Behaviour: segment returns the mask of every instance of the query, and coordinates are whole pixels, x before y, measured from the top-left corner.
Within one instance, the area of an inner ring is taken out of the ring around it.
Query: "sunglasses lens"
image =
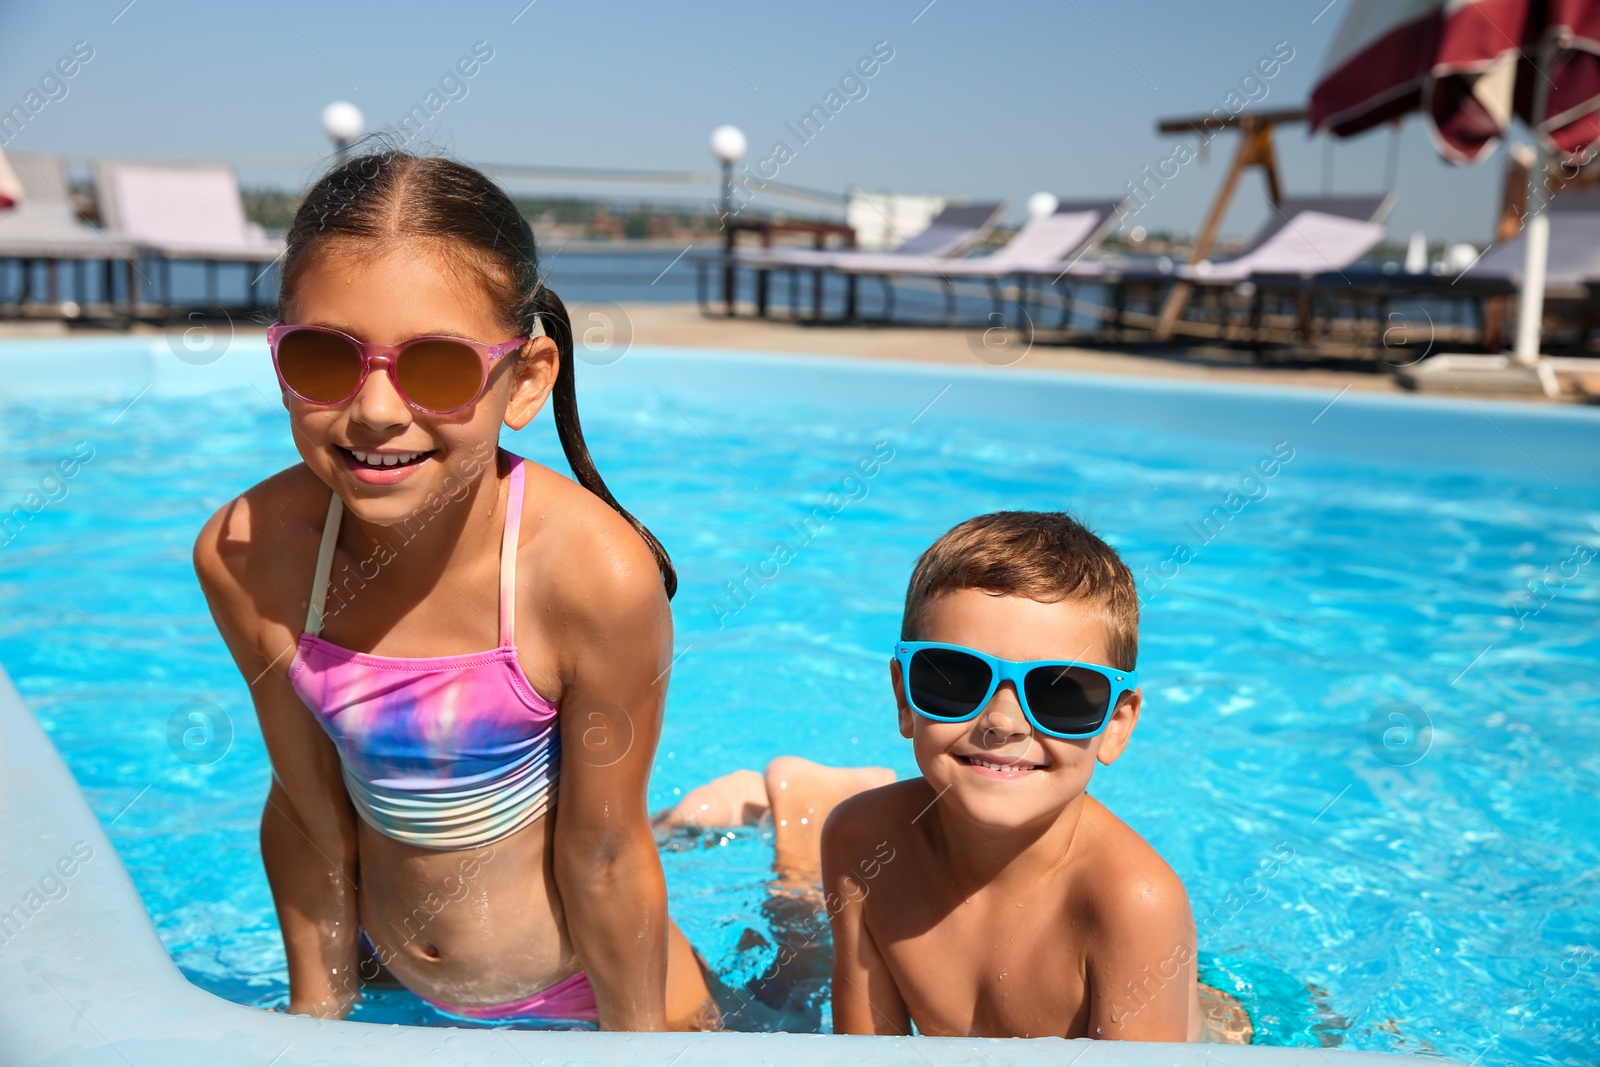
[[[1039,724],[1045,729],[1056,733],[1082,735],[1091,734],[1099,729],[1109,710],[1112,682],[1099,672],[1073,666],[1042,666],[1029,671],[1024,680],[1028,705]]]
[[[343,400],[354,392],[360,379],[362,362],[358,351],[350,341],[337,335],[309,329],[287,331],[279,340],[277,348],[277,362],[282,377],[292,391],[307,400],[319,403],[331,403]]]
[[[444,412],[464,406],[475,399],[484,381],[483,361],[475,350],[463,343],[446,340],[426,340],[405,347],[398,359],[396,375],[401,391],[416,405],[433,411]]]
[[[907,680],[909,697],[916,708],[929,715],[957,719],[969,717],[980,708],[989,690],[993,677],[990,665],[969,653],[950,649],[919,649],[911,657]]]

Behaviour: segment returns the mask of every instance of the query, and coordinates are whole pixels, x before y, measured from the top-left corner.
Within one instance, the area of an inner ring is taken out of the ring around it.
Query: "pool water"
[[[980,370],[634,350],[612,366],[579,368],[584,423],[598,466],[619,498],[657,532],[677,561],[676,662],[650,800],[658,808],[705,779],[786,753],[916,773],[896,726],[886,672],[907,576],[919,551],[957,520],[998,508],[1071,509],[1116,546],[1141,580],[1144,713],[1126,757],[1097,774],[1091,790],[1169,860],[1191,894],[1206,974],[1247,1003],[1271,1041],[1443,1054],[1484,1064],[1558,1064],[1587,1058],[1599,1042],[1596,871],[1600,869],[1600,683],[1600,583],[1600,420],[1591,412],[1530,413],[1512,406],[1222,390]],[[268,767],[246,690],[215,631],[189,565],[194,533],[215,507],[296,458],[259,340],[239,338],[224,364],[247,369],[184,396],[113,375],[0,401],[0,507],[43,501],[0,545],[0,660],[64,756],[119,851],[173,958],[194,983],[240,1003],[276,1005],[287,997],[283,952],[255,841]],[[753,829],[677,842],[663,853],[673,915],[740,1001],[760,1001],[735,1024],[827,1029],[826,930],[814,904],[770,886],[771,839]],[[382,993],[356,1013],[378,1021],[444,1021],[407,993]],[[564,471],[547,414],[504,444]],[[769,979],[780,944],[808,946],[818,964]],[[108,341],[97,359],[149,347]]]

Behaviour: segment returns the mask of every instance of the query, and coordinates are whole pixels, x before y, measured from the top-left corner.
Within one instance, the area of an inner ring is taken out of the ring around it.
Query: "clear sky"
[[[1017,207],[1038,189],[1074,197],[1111,196],[1172,152],[1177,139],[1155,133],[1156,118],[1210,111],[1283,41],[1294,56],[1255,91],[1264,109],[1304,104],[1345,8],[1336,0],[1072,0],[1006,3],[951,0],[811,0],[805,3],[692,0],[501,0],[479,3],[145,0],[15,0],[0,6],[0,110],[19,102],[81,40],[94,52],[8,146],[8,151],[236,160],[248,182],[293,185],[316,171],[313,159],[329,150],[318,119],[327,102],[348,98],[374,128],[396,122],[482,41],[492,54],[429,121],[428,139],[464,159],[557,166],[705,170],[713,166],[706,141],[713,126],[732,122],[747,132],[755,164],[781,139],[791,151],[778,180],[811,187],[1010,198]],[[1401,133],[1393,237],[1423,228],[1431,240],[1488,240],[1499,195],[1505,150],[1477,167],[1457,168],[1438,161],[1419,118]],[[1195,231],[1222,178],[1236,138],[1225,134],[1154,197],[1138,219],[1150,228]],[[1385,130],[1332,146],[1332,191],[1355,193],[1382,187],[1390,134]],[[807,144],[788,130],[880,42],[893,53]],[[1288,126],[1277,142],[1290,192],[1323,192],[1327,141]],[[1264,186],[1257,171],[1241,189],[1225,230],[1246,234],[1262,220]]]

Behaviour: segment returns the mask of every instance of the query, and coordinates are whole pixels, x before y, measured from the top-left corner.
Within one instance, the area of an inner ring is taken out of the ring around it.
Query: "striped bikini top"
[[[521,669],[513,639],[516,554],[524,489],[524,460],[513,457],[502,545],[499,592],[499,647],[485,652],[425,658],[397,658],[350,651],[321,638],[331,564],[343,510],[339,495],[332,494],[318,554],[307,621],[289,671],[291,685],[333,741],[340,755],[344,781],[356,811],[375,829],[402,842],[433,849],[471,849],[496,841],[534,822],[552,807],[559,763],[558,706],[536,693]]]

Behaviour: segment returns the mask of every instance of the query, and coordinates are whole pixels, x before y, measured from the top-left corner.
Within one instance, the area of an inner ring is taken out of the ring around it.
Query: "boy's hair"
[[[1133,576],[1114,549],[1069,515],[1058,512],[1001,511],[965,520],[937,539],[918,559],[908,588],[902,624],[901,640],[920,640],[925,605],[942,594],[961,589],[977,589],[1053,603],[1071,598],[1085,601],[1097,608],[1106,626],[1109,666],[1131,671],[1137,666],[1139,600]]]

